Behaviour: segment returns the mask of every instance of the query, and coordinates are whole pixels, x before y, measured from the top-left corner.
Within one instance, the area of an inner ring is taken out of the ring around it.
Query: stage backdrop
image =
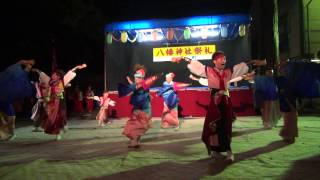
[[[152,42],[136,43],[113,43],[106,46],[105,53],[107,61],[106,62],[107,89],[112,91],[117,89],[117,84],[121,82],[122,83],[126,83],[126,76],[130,76],[132,78],[133,73],[132,70],[134,64],[139,63],[145,65],[147,69],[147,76],[162,73],[174,72],[176,74],[175,81],[180,82],[191,82],[188,77],[189,76],[189,72],[185,63],[176,64],[167,61],[165,62],[153,62],[153,48],[162,47],[193,46],[191,45],[215,45],[216,50],[224,51],[226,55],[227,59],[227,66],[231,67],[239,62],[249,60],[251,52],[250,51],[250,40],[248,35],[243,37],[238,37],[231,40],[227,40],[212,42],[193,43],[183,44],[175,44],[169,45]],[[162,83],[165,79],[163,75],[162,78],[158,80],[154,86],[162,86]],[[202,63],[209,65],[211,65],[211,60],[203,60]],[[196,83],[193,83],[193,86],[200,86]]]

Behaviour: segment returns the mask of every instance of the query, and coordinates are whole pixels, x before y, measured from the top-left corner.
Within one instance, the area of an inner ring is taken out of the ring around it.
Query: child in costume
[[[95,96],[94,95],[93,99],[100,102],[100,109],[96,117],[96,118],[98,121],[98,125],[102,127],[106,126],[105,125],[105,122],[109,123],[108,118],[108,106],[115,106],[115,102],[111,100],[108,96],[108,91],[105,91],[101,97]]]

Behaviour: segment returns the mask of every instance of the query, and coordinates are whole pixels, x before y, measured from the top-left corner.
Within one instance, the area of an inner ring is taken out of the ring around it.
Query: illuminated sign
[[[214,45],[199,45],[197,46],[187,46],[169,47],[153,48],[153,62],[158,62],[171,61],[172,57],[179,57],[181,56],[199,60],[210,60],[212,56],[212,55],[216,50],[216,46]]]

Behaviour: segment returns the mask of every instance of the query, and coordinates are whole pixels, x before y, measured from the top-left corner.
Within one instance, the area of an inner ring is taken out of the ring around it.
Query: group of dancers
[[[9,67],[0,74],[0,86],[5,88],[0,88],[0,106],[1,114],[0,135],[1,139],[13,139],[15,136],[14,132],[15,116],[12,104],[15,99],[32,96],[33,87],[35,87],[38,100],[33,109],[32,119],[36,122],[35,128],[42,127],[45,133],[55,135],[58,141],[62,138],[61,133],[67,124],[66,105],[64,92],[66,87],[70,86],[70,82],[76,75],[76,71],[85,68],[85,64],[77,66],[69,71],[65,74],[60,70],[54,71],[50,77],[40,70],[33,68],[34,60],[23,60]],[[201,139],[206,146],[209,155],[214,158],[221,155],[222,151],[226,153],[225,158],[233,162],[234,158],[231,147],[232,123],[234,120],[234,115],[229,90],[231,83],[243,80],[251,81],[255,79],[255,71],[249,72],[249,64],[256,66],[266,66],[266,60],[252,60],[248,62],[235,65],[232,69],[226,68],[226,57],[223,52],[217,51],[212,56],[212,66],[203,65],[200,61],[194,60],[184,57],[176,57],[172,58],[172,63],[186,62],[188,68],[191,73],[190,78],[210,88],[210,102],[208,106]],[[122,133],[129,139],[129,148],[139,148],[141,138],[148,130],[152,126],[151,101],[149,91],[150,87],[159,79],[160,75],[154,75],[146,78],[146,68],[142,65],[136,64],[134,68],[134,80],[127,76],[128,85],[119,84],[118,89],[119,97],[127,96],[131,96],[130,103],[133,107],[132,113],[125,125]],[[279,96],[280,108],[283,113],[284,122],[284,126],[281,131],[280,135],[289,142],[294,142],[294,138],[298,136],[297,123],[297,113],[295,107],[294,97],[291,92],[290,81],[286,75],[285,66],[281,66],[281,70],[282,76],[279,76]],[[166,80],[157,94],[163,97],[164,101],[164,106],[161,121],[161,128],[166,128],[171,127],[179,129],[178,108],[179,98],[176,92],[178,89],[189,86],[189,83],[181,83],[173,81],[175,75],[173,71],[165,75]],[[115,102],[108,97],[108,93],[106,90],[101,97],[93,96],[90,98],[100,102],[100,109],[96,117],[98,121],[99,126],[105,126],[104,123],[108,121],[108,106],[114,106]],[[31,84],[27,74],[29,71],[37,72],[39,76],[39,80]]]
[[[70,84],[71,80],[75,78],[77,70],[85,68],[86,64],[79,65],[70,70],[66,73],[58,69],[52,72],[51,77],[50,77],[43,72],[33,67],[36,62],[32,59],[27,60],[22,60],[13,65],[12,65],[0,74],[0,86],[1,84],[0,97],[1,123],[0,135],[1,139],[12,140],[17,136],[14,131],[15,127],[15,112],[13,106],[13,102],[20,98],[32,97],[36,92],[37,101],[33,108],[33,112],[31,118],[35,123],[35,131],[39,130],[40,125],[46,134],[56,135],[57,140],[61,140],[61,132],[67,124],[67,120],[65,96],[65,88],[71,85]],[[29,78],[29,73],[31,72],[38,73],[38,80],[31,82]]]
[[[183,57],[175,57],[171,59],[173,63],[187,62],[187,67],[191,73],[189,77],[210,88],[210,101],[204,123],[202,135],[202,140],[206,146],[209,155],[214,159],[220,157],[222,153],[225,153],[225,159],[232,162],[234,158],[231,147],[232,127],[235,118],[229,93],[230,83],[234,83],[242,80],[253,81],[259,81],[255,74],[254,70],[249,73],[249,65],[258,67],[267,65],[266,60],[251,60],[247,62],[242,62],[233,66],[232,70],[225,67],[226,65],[226,57],[223,52],[219,51],[212,54],[212,66],[208,66],[204,65],[198,61]],[[118,88],[119,96],[131,95],[130,103],[133,107],[132,115],[124,127],[123,134],[129,138],[130,142],[128,148],[138,148],[140,145],[140,139],[147,131],[151,126],[151,109],[149,88],[158,78],[158,76],[145,77],[145,70],[144,66],[136,65],[134,71],[134,81],[127,77],[129,84],[128,86],[120,84]],[[298,135],[297,120],[297,111],[295,107],[295,96],[293,92],[294,87],[291,79],[287,74],[287,67],[285,63],[278,66],[279,70],[279,75],[272,78],[276,84],[277,88],[272,88],[267,85],[260,89],[265,90],[264,101],[268,101],[274,90],[277,91],[278,102],[281,106],[276,106],[267,102],[262,107],[263,112],[262,117],[265,128],[269,129],[275,126],[275,124],[270,125],[270,117],[280,108],[283,115],[284,124],[279,134],[285,142],[293,143]],[[173,81],[174,73],[171,72],[166,75],[166,80],[163,84],[163,87],[158,91],[158,95],[162,96],[164,100],[164,107],[161,122],[161,127],[166,128],[170,126],[178,129],[179,123],[177,109],[179,99],[176,92],[177,89],[191,85],[187,83],[178,83]]]

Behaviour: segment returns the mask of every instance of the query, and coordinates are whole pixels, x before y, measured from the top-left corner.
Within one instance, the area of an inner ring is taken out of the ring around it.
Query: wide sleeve
[[[174,81],[173,88],[175,91],[189,86],[191,85],[187,83],[175,82]]]
[[[199,81],[198,81],[201,85],[206,86],[208,86],[208,79],[206,78],[199,78]]]
[[[170,90],[173,90],[173,87],[171,86],[165,86],[161,87],[157,93],[158,96],[161,96],[166,92]]]
[[[115,106],[116,102],[110,99],[109,100],[108,105],[113,106]]]
[[[97,101],[101,101],[99,96],[93,96],[93,99]]]
[[[160,77],[155,75],[150,77],[149,77],[143,81],[142,86],[144,90],[145,88],[145,90],[150,88],[151,85],[155,83],[155,81]]]
[[[136,89],[136,85],[135,83],[128,85],[123,84],[119,83],[118,86],[118,93],[119,97],[127,96],[128,95]]]
[[[76,77],[76,73],[71,70],[70,70],[65,74],[63,79],[64,83],[65,86],[70,83],[70,81],[74,79]]]
[[[42,83],[46,84],[47,86],[49,84],[50,78],[48,75],[43,72],[40,72],[39,75],[39,82]]]
[[[192,72],[194,74],[195,74],[202,77],[206,77],[206,73],[205,70],[206,66],[201,63],[200,62],[196,60],[192,60],[188,65],[189,66],[187,66],[191,73]]]
[[[245,74],[248,73],[249,68],[246,63],[242,62],[238,64],[236,64],[233,68],[233,72],[231,78],[232,79],[234,78]]]

